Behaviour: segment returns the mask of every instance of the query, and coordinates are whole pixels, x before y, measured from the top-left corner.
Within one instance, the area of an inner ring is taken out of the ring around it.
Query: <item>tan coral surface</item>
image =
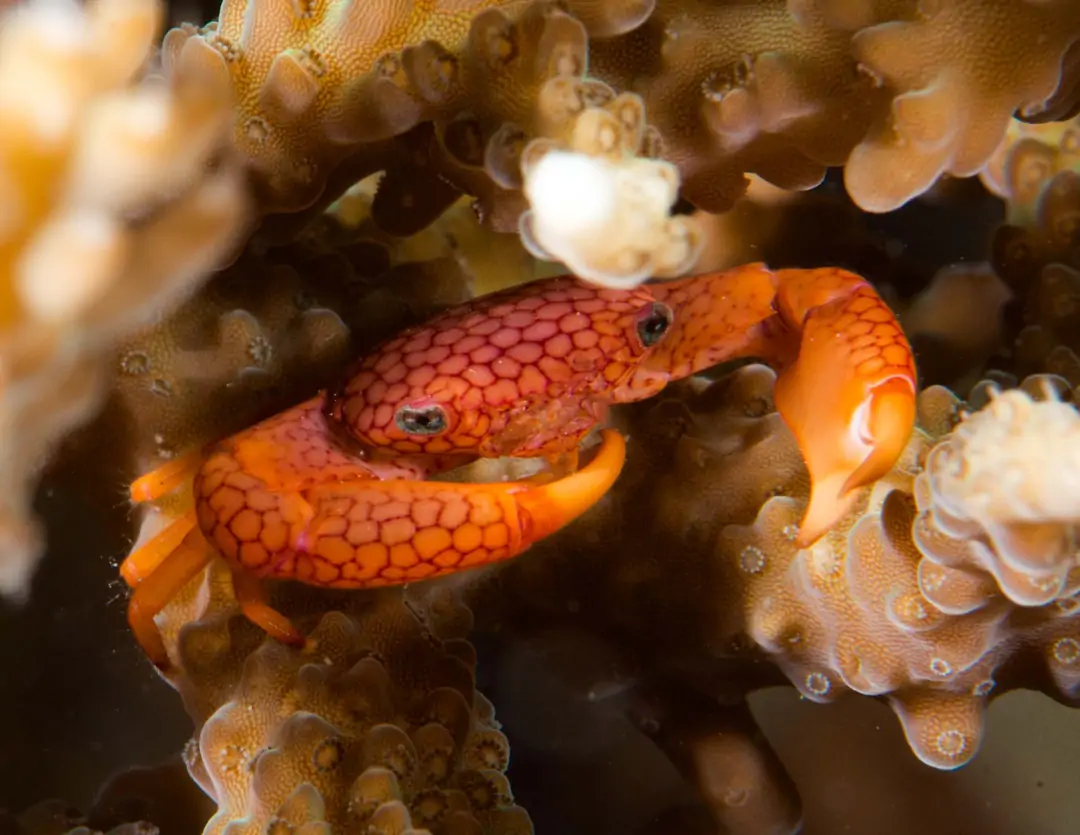
[[[879,124],[853,152],[844,172],[849,192],[862,209],[887,212],[926,190],[943,174],[965,177],[975,175],[987,164],[1004,137],[1013,112],[1036,112],[1057,91],[1065,53],[1080,37],[1080,7],[1071,0],[1004,0],[992,3],[981,0],[921,0],[914,20],[886,22],[857,32],[853,45],[857,59],[895,93],[889,119]]]
[[[92,415],[100,403],[109,377],[103,358],[116,341],[189,293],[243,233],[246,204],[237,167],[221,156],[231,115],[228,90],[211,86],[167,85],[152,77],[139,81],[140,70],[149,57],[163,10],[156,0],[101,0],[87,5],[34,2],[4,12],[0,35],[0,175],[4,202],[0,208],[0,446],[0,496],[0,592],[23,594],[42,544],[29,509],[37,470],[60,436]]]
[[[1005,393],[957,425],[963,405],[945,389],[934,386],[919,395],[919,425],[894,471],[860,494],[851,512],[809,550],[794,543],[809,490],[794,441],[771,406],[772,371],[749,365],[712,385],[693,383],[628,418],[633,443],[625,477],[597,511],[578,526],[574,550],[540,544],[531,559],[510,565],[492,586],[477,589],[474,608],[485,622],[492,608],[528,632],[540,617],[559,618],[559,600],[574,599],[583,615],[581,625],[611,636],[635,658],[639,676],[671,678],[710,693],[757,689],[764,669],[739,667],[758,657],[778,666],[805,697],[826,703],[849,691],[884,698],[898,715],[913,751],[926,763],[947,770],[971,761],[981,742],[988,699],[1017,686],[1036,687],[1068,703],[1080,698],[1080,608],[1076,545],[1080,515],[1070,502],[1069,468],[1048,464],[1046,455],[1068,460],[1080,412],[1045,392],[1061,391],[1062,381],[1032,379],[1025,389]],[[1011,509],[984,529],[978,521],[1003,502]]]
[[[492,4],[491,0],[427,4],[371,3],[361,1],[300,3],[229,0],[223,4],[218,20],[200,29],[190,26],[172,30],[164,41],[165,65],[176,78],[214,79],[231,85],[238,101],[234,143],[248,161],[263,212],[294,211],[305,208],[320,197],[332,170],[361,144],[388,139],[413,127],[450,93],[457,66],[436,41],[455,47],[467,34],[473,15]]]
[[[190,773],[220,807],[203,832],[237,835],[286,831],[313,835],[364,827],[364,831],[389,834],[428,830],[464,835],[478,832],[523,835],[533,832],[528,814],[515,803],[506,777],[510,749],[489,702],[474,688],[475,651],[465,639],[472,617],[449,596],[423,606],[409,602],[401,588],[373,594],[338,595],[339,610],[328,610],[328,598],[291,584],[287,612],[311,632],[309,649],[291,649],[271,639],[238,615],[229,572],[217,561],[182,591],[158,618],[175,671],[168,676],[197,726],[185,755]]]

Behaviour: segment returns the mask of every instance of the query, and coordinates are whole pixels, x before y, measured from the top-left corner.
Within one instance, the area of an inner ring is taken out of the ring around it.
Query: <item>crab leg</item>
[[[153,663],[161,669],[167,669],[169,661],[161,635],[153,619],[176,594],[210,562],[214,555],[198,530],[192,528],[180,544],[165,557],[155,569],[136,586],[128,603],[128,621],[137,640]]]
[[[156,500],[178,488],[190,474],[201,462],[201,450],[195,450],[170,461],[153,471],[141,477],[131,484],[129,489],[131,500],[136,503]]]
[[[195,513],[188,513],[172,521],[146,543],[135,548],[123,562],[120,568],[121,575],[130,588],[134,588],[153,573],[170,554],[177,549],[196,524]]]
[[[652,286],[656,299],[670,306],[675,316],[672,330],[620,393],[623,400],[635,400],[661,389],[667,382],[735,357],[761,357],[779,370],[775,394],[776,408],[797,439],[811,477],[812,495],[797,538],[801,548],[813,543],[847,511],[856,489],[889,472],[908,440],[915,418],[915,371],[911,349],[895,317],[868,282],[856,274],[837,269],[788,269],[773,271],[759,264]]]

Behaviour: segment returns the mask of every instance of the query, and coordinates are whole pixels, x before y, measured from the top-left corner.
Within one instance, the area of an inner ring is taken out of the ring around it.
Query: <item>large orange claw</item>
[[[811,476],[812,492],[797,541],[801,548],[813,543],[847,511],[855,490],[880,478],[892,468],[910,437],[915,419],[916,378],[911,349],[891,311],[864,279],[839,270],[783,270],[778,272],[778,306],[782,317],[802,334],[796,360],[780,370],[774,394],[777,408],[796,437]]]
[[[601,446],[591,462],[570,475],[543,486],[523,490],[512,494],[521,518],[531,520],[523,528],[522,539],[524,548],[550,535],[580,516],[604,496],[617,479],[625,462],[626,450],[625,440],[619,432],[611,429],[601,431]]]
[[[512,558],[582,514],[606,493],[623,467],[626,444],[617,432],[605,431],[598,454],[587,466],[567,477],[544,484],[525,482],[470,484],[402,479],[385,481],[371,479],[331,480],[294,490],[268,489],[268,485],[237,464],[244,450],[242,437],[209,459],[195,484],[200,530],[234,569],[259,577],[293,578],[326,587],[366,588],[406,583]]]
[[[669,306],[673,314],[672,330],[619,392],[620,401],[636,400],[660,390],[666,383],[728,359],[758,356],[779,369],[774,398],[779,412],[796,437],[811,477],[812,495],[797,538],[801,548],[813,543],[846,512],[855,490],[889,472],[909,438],[915,419],[915,371],[911,349],[896,319],[871,285],[858,275],[838,269],[785,269],[772,272],[759,263],[726,271],[652,286],[655,297]]]

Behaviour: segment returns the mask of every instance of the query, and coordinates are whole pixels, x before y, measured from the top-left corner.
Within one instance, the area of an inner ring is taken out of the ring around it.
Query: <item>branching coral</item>
[[[0,471],[2,485],[0,591],[22,593],[41,545],[29,513],[30,492],[36,471],[58,437],[90,416],[100,403],[108,374],[101,358],[117,340],[190,291],[238,239],[246,209],[237,168],[221,155],[231,113],[226,89],[204,85],[164,85],[158,78],[134,83],[148,57],[162,10],[157,2],[101,0],[85,7],[64,3],[34,3],[5,12],[0,37],[0,175],[4,199],[0,215],[0,361],[4,383],[0,395],[0,431],[5,451]]]
[[[685,198],[707,211],[726,211],[745,190],[747,174],[756,174],[786,189],[805,189],[820,183],[827,167],[847,164],[848,189],[863,208],[884,212],[925,191],[943,174],[971,175],[985,166],[1015,111],[1025,118],[1066,113],[1072,104],[1079,23],[1070,1],[1009,0],[990,9],[980,0],[951,0],[937,4],[892,0],[839,3],[828,0],[741,0],[720,5],[669,0],[611,3],[483,0],[426,9],[381,5],[365,20],[359,3],[272,6],[230,0],[211,25],[174,29],[165,40],[165,64],[176,78],[210,78],[233,87],[239,104],[234,143],[248,161],[263,213],[295,211],[332,198],[361,174],[396,168],[388,177],[438,212],[455,199],[454,187],[477,196],[490,224],[509,232],[526,206],[518,162],[528,140],[552,135],[551,115],[563,122],[568,94],[600,107],[621,91],[639,94],[663,141],[663,156],[679,168]],[[427,150],[414,146],[435,165],[400,166],[398,138],[425,122],[434,122],[437,138]]]
[[[1012,289],[1016,301],[1009,309],[1007,339],[1015,343],[1008,370],[1020,375],[1043,371],[1059,374],[1080,383],[1080,362],[1075,354],[1080,348],[1076,335],[1080,319],[1080,204],[1080,173],[1066,168],[1047,180],[1040,190],[1032,211],[1033,218],[1025,225],[1004,225],[994,235],[991,261],[997,273]]]
[[[337,3],[265,3],[231,0],[223,4],[219,20],[201,29],[183,27],[170,31],[164,45],[166,67],[175,78],[207,78],[232,84],[238,105],[234,143],[247,159],[263,212],[296,211],[319,199],[334,168],[363,144],[398,136],[431,114],[450,97],[456,71],[455,61],[432,38],[454,45],[466,35],[472,16],[491,4],[490,0],[403,8],[399,4]]]
[[[846,164],[848,189],[863,209],[886,211],[929,189],[942,174],[972,175],[988,162],[1013,113],[1064,112],[1072,100],[1073,43],[1080,39],[1080,22],[1068,1],[1009,0],[988,12],[981,0],[952,0],[934,5],[909,0],[839,3],[822,0],[742,0],[721,5],[675,1],[612,3],[484,0],[424,10],[381,6],[365,21],[357,3],[267,7],[231,0],[211,25],[173,29],[164,43],[165,64],[175,78],[210,78],[233,87],[239,103],[234,143],[248,162],[264,215],[326,204],[359,176],[386,169],[386,200],[402,189],[411,195],[413,232],[453,202],[459,189],[473,195],[491,228],[512,232],[529,204],[557,220],[542,197],[562,188],[562,177],[538,190],[536,171],[552,172],[560,154],[531,172],[528,194],[520,157],[529,140],[546,137],[575,147],[619,92],[639,95],[655,127],[644,149],[638,144],[644,118],[623,125],[623,139],[604,142],[610,160],[630,154],[618,168],[640,196],[662,253],[653,259],[659,273],[678,271],[688,221],[668,218],[680,179],[682,197],[712,213],[729,209],[745,190],[748,173],[787,189],[807,189],[821,182],[827,167]],[[541,243],[533,229],[536,251],[557,256],[589,276],[607,273],[573,247]],[[589,170],[612,193],[612,172],[594,163]],[[591,114],[574,130],[570,104]],[[564,208],[574,202],[560,193],[554,205]],[[435,125],[435,139],[425,139],[427,121]]]
[[[1013,292],[988,263],[955,263],[938,271],[927,288],[908,304],[899,317],[920,359],[920,376],[924,381],[947,384],[964,391],[978,381],[989,359],[1003,349],[1004,309],[1014,298]]]
[[[282,397],[287,373],[302,365],[310,376],[308,381],[330,380],[350,357],[351,333],[338,311],[346,309],[342,292],[328,293],[306,284],[290,266],[241,262],[222,275],[165,321],[128,339],[116,354],[116,400],[126,418],[123,433],[134,440],[135,466],[139,471],[155,468],[160,460],[173,458],[226,432],[242,429]],[[244,290],[245,280],[256,267],[261,267],[261,298],[253,299]],[[381,307],[391,325],[394,306]]]
[[[690,784],[699,787],[705,801],[721,831],[746,835],[777,835],[801,830],[801,811],[796,788],[776,755],[763,739],[746,704],[727,705],[699,692],[678,685],[654,686],[639,689],[633,696],[629,712],[637,727],[658,745]]]
[[[923,593],[947,611],[955,608],[936,594],[949,587],[965,589],[966,605],[975,604],[973,578],[989,573],[1004,596],[1019,606],[1036,606],[1071,597],[1080,578],[1076,522],[1080,517],[1080,492],[1074,482],[1080,475],[1074,460],[1080,453],[1080,416],[1072,405],[1058,401],[1048,379],[1046,401],[1038,401],[1019,388],[997,395],[932,449],[914,487],[920,514],[914,529],[915,545],[934,565],[919,568]],[[976,602],[986,606],[989,595]],[[982,587],[994,590],[983,580]]]
[[[527,207],[522,188],[521,153],[530,138],[544,134],[548,127],[563,128],[572,115],[571,106],[579,109],[603,96],[606,101],[614,95],[605,84],[583,78],[587,62],[587,38],[584,26],[555,3],[537,0],[515,10],[491,9],[475,18],[461,52],[460,75],[463,109],[437,120],[435,155],[439,173],[477,197],[477,210],[492,229],[516,233],[520,214]]]
[[[1015,120],[1010,121],[1004,140],[979,176],[985,186],[1007,202],[1007,222],[1012,225],[1030,225],[1035,221],[1036,207],[1047,183],[1059,172],[1069,170],[1080,172],[1080,119],[1031,125]]]
[[[1043,388],[1062,392],[1063,381],[1033,378],[1024,389],[1004,394],[964,420],[962,404],[945,389],[933,386],[919,397],[920,424],[895,470],[860,494],[848,517],[808,550],[794,545],[807,494],[807,480],[792,439],[771,407],[772,371],[750,365],[707,387],[697,382],[665,401],[626,416],[633,441],[626,476],[609,500],[581,523],[572,545],[559,541],[546,553],[507,567],[495,586],[508,603],[496,602],[480,587],[472,603],[482,625],[497,617],[528,631],[552,617],[567,622],[556,601],[575,599],[576,627],[603,634],[633,662],[638,679],[674,682],[732,703],[733,692],[748,692],[762,685],[761,659],[778,666],[807,699],[831,701],[848,691],[884,698],[898,715],[914,752],[929,765],[951,769],[970,761],[980,745],[985,708],[991,697],[1017,686],[1036,687],[1066,702],[1080,701],[1080,570],[1076,547],[1080,519],[1070,487],[1073,471],[1046,459],[1068,460],[1080,420],[1076,407],[1045,396]],[[990,522],[989,513],[1009,509]]]
[[[641,94],[664,142],[665,156],[679,166],[687,199],[707,211],[724,211],[745,191],[745,173],[754,173],[785,189],[805,189],[820,183],[828,165],[841,165],[866,131],[883,98],[867,77],[858,75],[851,52],[849,32],[830,26],[816,9],[807,7],[792,15],[782,0],[712,4],[661,0],[649,20],[624,38],[594,42],[592,70],[598,77]]]
[[[765,503],[752,526],[730,526],[720,536],[718,557],[739,570],[747,635],[779,664],[807,698],[832,701],[843,689],[886,697],[901,720],[912,748],[923,761],[943,769],[967,763],[979,747],[986,698],[999,686],[995,676],[1021,653],[1043,655],[1063,699],[1075,699],[1079,695],[1069,672],[1067,647],[1075,645],[1080,623],[1072,621],[1077,575],[1065,582],[1076,565],[1074,545],[1058,549],[1037,566],[1021,565],[1023,557],[998,547],[1009,535],[1074,540],[1076,520],[1047,503],[1038,505],[1042,487],[1032,487],[1025,521],[1013,526],[991,523],[996,540],[976,523],[955,518],[1033,485],[1058,476],[1040,468],[1040,456],[1030,457],[1031,442],[1015,412],[1031,417],[1049,414],[1075,424],[1080,418],[1070,405],[1032,403],[1028,395],[1018,391],[934,445],[930,437],[916,434],[900,469],[864,497],[862,509],[808,552],[795,549],[786,534],[797,521],[800,500],[781,495]],[[942,389],[931,388],[920,399],[922,422],[941,431],[959,405]],[[998,461],[1010,462],[989,494],[977,452],[992,435]],[[925,456],[926,471],[910,481]],[[959,466],[974,479],[955,478]]]
[[[1036,114],[1057,91],[1066,52],[1080,37],[1080,8],[1070,0],[1014,0],[991,4],[976,0],[922,1],[913,20],[887,22],[858,31],[853,42],[856,58],[888,88],[895,91],[890,117],[877,125],[852,153],[844,170],[848,190],[859,205],[870,211],[890,211],[931,186],[941,175],[972,176],[986,166],[1005,134],[1012,113]]]
[[[407,601],[400,589],[372,595],[354,594],[338,597],[342,610],[325,612],[328,600],[294,586],[290,590],[290,615],[313,626],[308,650],[289,649],[234,616],[239,613],[227,568],[215,562],[180,594],[158,618],[176,669],[169,677],[196,723],[196,734],[185,753],[190,773],[220,807],[203,831],[231,835],[287,831],[312,835],[363,828],[367,832],[532,833],[530,817],[514,803],[505,773],[510,750],[487,701],[474,688],[475,651],[464,638],[472,621],[468,613],[447,596],[426,607]]]
[[[669,216],[678,194],[678,171],[670,162],[638,156],[647,137],[640,98],[624,93],[603,108],[586,108],[575,117],[566,148],[549,139],[536,139],[527,146],[522,158],[524,191],[531,207],[521,218],[522,241],[536,257],[561,261],[575,274],[594,283],[615,287],[633,286],[651,277],[672,277],[684,273],[699,255],[703,237],[693,218]]]
[[[41,802],[26,810],[16,818],[0,811],[0,830],[7,835],[160,835],[157,827],[147,822],[129,823],[110,828],[107,834],[86,825],[86,817],[61,800],[50,800]]]
[[[472,113],[439,126],[439,149],[447,176],[479,195],[480,210],[494,228],[521,230],[524,243],[537,258],[560,261],[584,279],[611,286],[634,285],[651,276],[678,275],[685,271],[699,250],[701,236],[692,219],[670,217],[680,187],[677,169],[670,163],[653,158],[659,151],[656,129],[647,125],[641,98],[628,93],[620,96],[606,84],[584,76],[587,59],[587,40],[583,24],[547,2],[533,2],[514,18],[496,9],[486,12],[475,20],[461,62],[461,83]]]
[[[500,9],[479,17],[462,62],[463,94],[479,115],[483,167],[504,187],[518,179],[511,165],[528,135],[544,134],[527,102],[542,101],[553,77],[583,75],[587,64],[590,79],[640,96],[663,141],[663,156],[680,168],[683,195],[699,209],[726,211],[743,192],[750,172],[787,189],[805,189],[820,183],[827,167],[846,164],[849,191],[864,210],[886,211],[929,189],[943,173],[971,176],[988,162],[1015,111],[1032,116],[1039,107],[1057,107],[1050,97],[1069,98],[1070,45],[1080,37],[1080,23],[1069,3],[1033,4],[1023,0],[1002,4],[986,19],[982,2],[956,0],[932,6],[908,0],[846,4],[811,0],[698,4],[662,0],[615,33],[588,24],[556,11],[558,26],[539,27],[540,14],[527,9],[522,17],[532,25],[518,26]],[[477,83],[476,54],[487,54],[489,66],[517,64],[515,72],[498,71],[496,83]],[[517,92],[518,105],[506,104],[509,89]]]

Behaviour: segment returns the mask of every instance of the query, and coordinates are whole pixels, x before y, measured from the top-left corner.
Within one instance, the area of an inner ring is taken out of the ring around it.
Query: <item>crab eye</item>
[[[396,412],[394,419],[397,427],[407,434],[427,436],[436,435],[446,430],[448,424],[446,414],[443,407],[436,405],[417,406],[403,406]]]
[[[667,305],[659,302],[653,302],[637,323],[637,331],[642,344],[646,348],[651,347],[659,342],[670,328],[673,320],[673,313]]]

